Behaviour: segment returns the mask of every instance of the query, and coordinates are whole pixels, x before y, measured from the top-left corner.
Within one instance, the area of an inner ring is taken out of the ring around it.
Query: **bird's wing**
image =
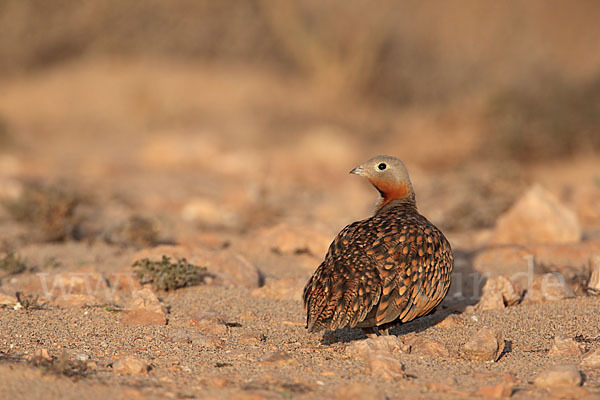
[[[381,290],[381,280],[373,259],[362,246],[366,242],[362,236],[365,231],[364,220],[348,226],[341,232],[332,243],[325,259],[308,282],[304,290],[304,303],[307,313],[307,328],[311,331],[317,331],[321,329],[335,330],[347,326],[353,327],[365,319],[367,315],[379,301]]]
[[[452,264],[452,257],[450,247],[446,239],[438,230],[423,219],[411,221],[405,224],[387,227],[393,231],[381,235],[382,240],[376,240],[373,244],[373,249],[377,255],[385,255],[378,265],[382,283],[382,291],[376,314],[376,324],[379,325],[397,320],[407,322],[429,313],[441,302],[448,289]],[[388,237],[394,238],[387,243],[383,240]]]

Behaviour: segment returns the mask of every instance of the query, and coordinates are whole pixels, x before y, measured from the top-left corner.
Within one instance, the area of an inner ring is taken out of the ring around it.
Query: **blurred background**
[[[78,393],[70,380],[51,381],[37,373],[57,371],[81,382],[85,399],[105,386],[119,388],[125,396],[228,398],[311,398],[325,389],[330,398],[382,392],[346,383],[373,383],[362,367],[375,364],[382,379],[404,374],[402,365],[379,351],[364,362],[343,349],[357,333],[341,333],[327,352],[315,351],[319,338],[305,332],[300,295],[337,233],[346,225],[372,215],[378,194],[367,181],[348,172],[377,153],[400,157],[408,167],[420,212],[442,230],[454,248],[453,284],[442,307],[449,313],[469,311],[426,333],[433,319],[406,327],[414,339],[415,358],[401,357],[412,379],[398,379],[386,392],[429,393],[449,391],[455,397],[519,392],[522,398],[544,393],[539,372],[550,364],[577,363],[586,385],[552,393],[596,394],[600,375],[580,357],[582,348],[597,351],[599,302],[583,295],[600,293],[600,249],[600,0],[326,0],[0,0],[0,364],[27,359],[36,366],[33,380],[25,380],[17,368],[1,381],[8,389],[30,387],[33,393]],[[456,363],[474,332],[485,325],[509,340],[476,339],[475,351],[506,344],[505,357],[497,366]],[[161,300],[133,293],[136,260],[149,271],[154,264],[155,281],[198,284],[200,271],[204,287],[158,293]],[[129,367],[145,375],[115,374],[124,354],[136,355]],[[577,296],[582,298],[503,311],[508,306]],[[144,312],[137,323],[116,316],[121,311]],[[74,295],[49,297],[46,282],[52,290],[67,286]],[[181,257],[208,270],[189,269]]]
[[[115,0],[1,0],[0,5],[0,196],[18,198],[30,182],[60,182],[59,187],[76,186],[105,222],[82,227],[80,235],[107,230],[106,223],[142,213],[159,219],[165,235],[178,239],[199,229],[242,233],[283,220],[322,226],[334,233],[347,222],[370,214],[376,193],[346,173],[375,154],[387,153],[404,159],[412,175],[420,207],[434,222],[451,231],[487,228],[536,180],[578,209],[581,197],[588,199],[579,215],[591,224],[600,220],[594,204],[600,184],[600,4],[596,1],[383,1],[376,4],[361,0],[323,2],[312,0],[291,1]]]

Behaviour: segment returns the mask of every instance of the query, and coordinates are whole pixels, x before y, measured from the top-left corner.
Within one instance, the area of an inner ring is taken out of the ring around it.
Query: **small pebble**
[[[406,377],[402,363],[395,358],[383,352],[370,353],[367,359],[368,367],[371,374],[375,376],[380,377],[386,380],[392,380],[401,379]]]
[[[562,335],[557,335],[554,339],[552,346],[548,353],[549,355],[558,356],[577,356],[582,354],[582,350],[579,344],[569,337]]]
[[[587,353],[583,358],[581,362],[581,365],[585,367],[596,368],[600,368],[600,347],[596,349]]]
[[[464,358],[474,361],[486,361],[490,362],[497,361],[501,354],[504,348],[504,342],[499,333],[489,328],[484,328],[479,331],[467,342],[461,346],[461,353]]]
[[[166,325],[167,321],[164,314],[156,312],[143,309],[133,309],[135,310],[126,311],[122,313],[122,317],[120,323],[124,325]]]
[[[364,340],[356,341],[347,346],[346,350],[346,354],[354,357],[367,358],[370,353],[378,352],[389,353],[389,355],[393,355],[393,353],[402,353],[407,354],[411,352],[411,346],[402,341],[399,337],[391,335],[389,336],[381,336]]]
[[[194,312],[191,317],[191,321],[197,329],[199,331],[203,333],[220,337],[225,336],[229,333],[229,328],[227,325],[227,320],[225,316],[214,312]]]
[[[113,372],[119,374],[146,374],[149,368],[148,364],[142,360],[132,355],[122,357],[113,363]]]
[[[445,345],[440,342],[435,340],[422,337],[415,337],[410,339],[406,339],[407,343],[410,344],[411,354],[415,354],[420,356],[437,357],[449,357],[449,352]]]

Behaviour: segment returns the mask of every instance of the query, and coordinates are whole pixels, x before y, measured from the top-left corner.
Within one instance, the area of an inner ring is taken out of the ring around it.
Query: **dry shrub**
[[[80,238],[79,229],[80,219],[76,212],[77,207],[84,201],[84,197],[79,193],[62,185],[49,185],[36,182],[29,182],[24,185],[22,193],[16,200],[4,200],[3,204],[9,213],[16,221],[28,224],[37,231],[36,233],[43,241],[60,241]]]
[[[2,271],[4,276],[17,274],[27,271],[28,267],[24,259],[13,251],[10,251],[5,254],[0,256],[0,271]]]
[[[135,215],[129,219],[126,229],[126,232],[130,242],[137,246],[141,247],[150,246],[156,244],[158,240],[158,231],[154,222],[150,219]]]
[[[76,379],[77,379],[89,376],[92,371],[88,368],[85,362],[71,359],[67,351],[63,351],[58,357],[47,356],[47,354],[36,354],[29,359],[29,364],[40,369],[44,372],[56,375],[61,375]]]
[[[159,232],[157,225],[153,219],[137,215],[132,215],[127,220],[104,232],[103,237],[106,242],[112,244],[117,244],[123,246],[131,246],[139,248],[156,245],[159,241]]]
[[[546,75],[532,83],[508,88],[491,99],[487,116],[490,134],[484,144],[486,154],[516,159],[520,161],[535,161],[551,158],[570,156],[582,151],[600,150],[600,76],[588,82],[574,84],[566,82],[554,75]]]
[[[40,301],[39,296],[32,294],[26,294],[22,292],[16,292],[16,296],[19,303],[23,309],[28,310],[41,310],[45,309],[44,303]]]

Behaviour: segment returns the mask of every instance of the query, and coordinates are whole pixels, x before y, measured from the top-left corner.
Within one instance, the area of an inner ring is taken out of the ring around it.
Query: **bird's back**
[[[324,260],[304,288],[304,303],[307,313],[307,327],[311,331],[326,329],[332,330],[347,327],[373,327],[397,321],[406,322],[427,314],[440,304],[449,289],[453,264],[452,252],[449,243],[441,232],[417,211],[414,205],[400,203],[387,207],[370,218],[353,223],[340,232],[332,243]]]

